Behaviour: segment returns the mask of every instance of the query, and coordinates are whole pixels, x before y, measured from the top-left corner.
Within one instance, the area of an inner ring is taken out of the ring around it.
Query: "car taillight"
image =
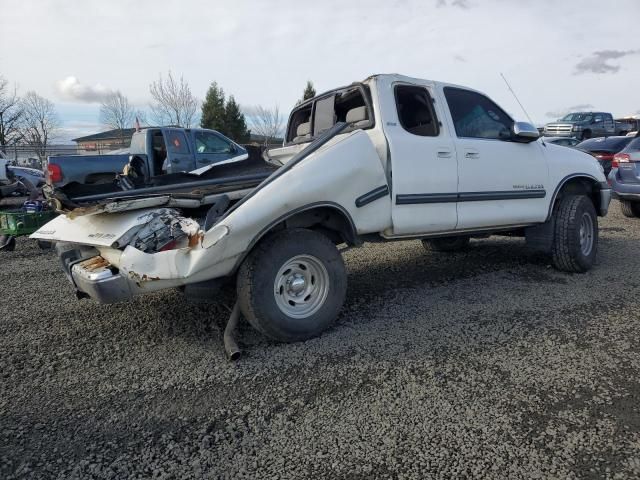
[[[58,165],[49,163],[47,167],[47,183],[53,183],[62,181],[63,177],[61,167]]]
[[[616,168],[618,167],[620,163],[629,163],[630,161],[630,155],[622,153],[617,153],[619,154],[614,155],[612,163],[612,168]]]

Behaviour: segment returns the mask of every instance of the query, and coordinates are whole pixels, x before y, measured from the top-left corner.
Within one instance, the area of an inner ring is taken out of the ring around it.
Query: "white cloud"
[[[604,50],[594,52],[589,56],[580,61],[575,67],[575,74],[592,73],[616,73],[621,69],[620,65],[611,64],[610,61],[620,59],[627,56],[640,54],[640,50],[628,50],[624,51],[618,50]]]
[[[56,83],[57,92],[63,99],[76,102],[95,103],[100,103],[113,91],[100,84],[92,85],[84,85],[74,76],[69,76],[61,80]]]

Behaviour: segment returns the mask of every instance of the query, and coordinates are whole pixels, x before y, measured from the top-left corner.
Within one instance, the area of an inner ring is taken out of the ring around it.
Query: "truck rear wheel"
[[[467,248],[469,244],[470,238],[466,236],[456,236],[452,237],[446,237],[422,240],[423,246],[428,250],[443,252],[454,252],[463,250]]]
[[[334,323],[346,297],[347,277],[342,256],[333,243],[325,236],[317,232],[305,229],[293,229],[277,233],[260,242],[245,260],[238,271],[237,284],[238,299],[242,313],[252,326],[271,339],[284,342],[302,341],[318,335]]]
[[[586,196],[582,195],[562,197],[555,206],[554,214],[555,220],[554,235],[552,247],[552,258],[554,266],[559,270],[578,273],[585,272],[593,266],[596,256],[598,241],[598,229],[597,216],[592,201]]]
[[[640,202],[633,202],[625,200],[621,200],[620,203],[622,212],[624,216],[632,218],[636,217],[640,217]]]

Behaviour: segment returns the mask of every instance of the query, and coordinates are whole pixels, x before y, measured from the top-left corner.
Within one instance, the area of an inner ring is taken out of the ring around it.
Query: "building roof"
[[[129,128],[127,129],[116,129],[103,132],[73,139],[71,141],[77,142],[81,142],[96,141],[116,139],[118,140],[124,137],[127,138],[131,137],[136,130],[135,128]]]

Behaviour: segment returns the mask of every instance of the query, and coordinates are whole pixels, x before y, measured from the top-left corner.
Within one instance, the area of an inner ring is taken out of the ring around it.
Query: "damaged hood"
[[[131,232],[151,222],[163,213],[172,216],[174,211],[167,209],[147,209],[115,213],[105,213],[90,215],[84,215],[72,217],[65,215],[60,215],[33,233],[30,238],[52,241],[68,242],[96,246],[103,246],[107,247],[114,246],[120,238],[131,236]],[[179,228],[187,235],[194,235],[198,233],[199,224],[194,220],[181,217],[179,221]]]

